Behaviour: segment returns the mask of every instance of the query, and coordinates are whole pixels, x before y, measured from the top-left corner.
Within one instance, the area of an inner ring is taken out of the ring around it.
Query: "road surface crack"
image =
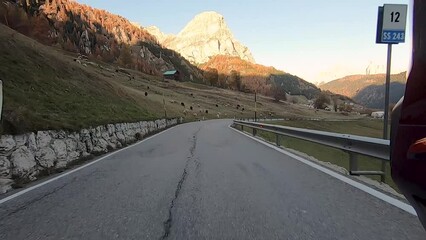
[[[178,198],[180,194],[180,192],[187,177],[188,173],[188,169],[189,163],[193,160],[197,142],[197,135],[201,128],[199,128],[194,134],[192,138],[192,144],[189,150],[190,150],[190,156],[188,156],[184,169],[176,188],[175,193],[168,210],[168,216],[167,220],[163,222],[164,233],[162,237],[160,239],[162,240],[167,239],[170,233],[173,221],[173,209]]]
[[[34,204],[54,194],[63,189],[70,184],[76,181],[78,179],[74,177],[70,182],[66,183],[59,187],[55,188],[51,191],[47,192],[40,196],[30,200],[31,201],[25,202],[25,204],[18,207],[11,211],[4,216],[9,217],[21,211],[25,210]]]

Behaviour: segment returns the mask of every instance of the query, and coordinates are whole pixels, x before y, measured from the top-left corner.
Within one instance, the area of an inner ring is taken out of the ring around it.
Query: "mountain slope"
[[[215,12],[204,12],[195,16],[184,28],[178,35],[174,36],[168,35],[168,36],[160,32],[158,28],[154,27],[146,28],[150,33],[156,36],[163,45],[178,52],[189,61],[195,64],[201,64],[207,62],[212,56],[219,55],[236,56],[244,60],[254,63],[254,59],[249,49],[235,39],[231,31],[227,25],[223,16]]]
[[[334,80],[319,86],[322,90],[326,90],[347,96],[352,98],[359,103],[371,108],[384,108],[385,81],[386,75],[384,74],[374,74],[372,75],[353,75]],[[391,93],[390,97],[391,103],[396,103],[403,95],[405,90],[406,76],[406,72],[403,72],[391,75]]]
[[[241,76],[243,87],[253,92],[256,90],[266,95],[273,96],[273,86],[277,86],[286,92],[295,95],[303,95],[310,99],[316,97],[321,91],[314,85],[298,77],[274,68],[275,67],[268,67],[258,64],[256,64],[243,60],[238,57],[224,56],[214,56],[206,63],[200,66],[204,71],[208,71],[212,69],[217,69],[218,73],[227,76],[232,75],[232,71],[236,71]]]
[[[33,1],[28,8],[9,0],[0,6],[0,15],[4,15],[0,20],[1,22],[26,35],[34,38],[46,44],[59,46],[68,51],[81,53],[93,59],[97,59],[109,63],[116,63],[123,67],[135,69],[153,75],[160,76],[163,71],[171,69],[176,69],[188,74],[183,78],[187,80],[201,81],[202,74],[198,69],[177,53],[159,45],[157,39],[142,28],[137,26],[121,16],[115,15],[103,10],[97,9],[68,0]],[[157,54],[151,52],[155,47]]]

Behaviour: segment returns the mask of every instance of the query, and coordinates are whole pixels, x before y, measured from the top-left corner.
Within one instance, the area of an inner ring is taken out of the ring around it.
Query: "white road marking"
[[[81,166],[75,169],[66,172],[62,174],[51,179],[45,181],[38,184],[25,189],[2,199],[0,199],[0,205],[4,203],[20,196],[31,191],[41,187],[52,182],[62,178],[80,170],[99,162],[113,155],[130,148],[138,145],[144,142],[149,140],[154,137],[158,136],[174,128],[179,125],[176,125],[149,137],[141,141],[135,143],[126,147],[113,152],[106,155],[98,159]]]
[[[248,134],[240,131],[229,126],[233,130],[250,138],[271,148],[284,154],[299,161],[316,169],[322,172],[342,181],[373,196],[384,201],[405,211],[413,215],[417,216],[416,212],[412,206],[378,191],[372,188],[360,183],[340,174],[301,157],[276,146],[267,142],[263,141]]]

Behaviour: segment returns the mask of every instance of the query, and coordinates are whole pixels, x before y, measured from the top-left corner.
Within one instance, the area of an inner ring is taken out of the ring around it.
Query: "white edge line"
[[[329,169],[321,166],[313,162],[296,155],[276,146],[269,143],[261,140],[250,135],[228,126],[229,128],[252,139],[269,147],[289,156],[324,173],[342,181],[350,185],[371,195],[405,211],[413,215],[417,216],[416,212],[412,206],[378,191],[372,188],[351,179]]]
[[[79,167],[64,173],[51,179],[45,181],[36,185],[30,187],[11,195],[2,199],[0,199],[0,205],[4,203],[20,196],[31,191],[41,187],[52,182],[62,178],[80,170],[97,163],[109,157],[127,149],[138,145],[152,138],[160,135],[178,126],[179,125],[176,125],[171,127],[140,141],[128,146],[113,152],[101,157],[98,159],[83,165]]]

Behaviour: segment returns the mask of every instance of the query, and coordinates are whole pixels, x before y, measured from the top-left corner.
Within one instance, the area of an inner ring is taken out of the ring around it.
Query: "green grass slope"
[[[65,55],[59,51],[42,45],[0,24],[0,78],[3,82],[4,99],[3,132],[16,133],[51,128],[58,128],[73,129],[110,122],[131,121],[148,118],[154,118],[123,91],[118,90],[95,74],[87,71],[70,56]]]

